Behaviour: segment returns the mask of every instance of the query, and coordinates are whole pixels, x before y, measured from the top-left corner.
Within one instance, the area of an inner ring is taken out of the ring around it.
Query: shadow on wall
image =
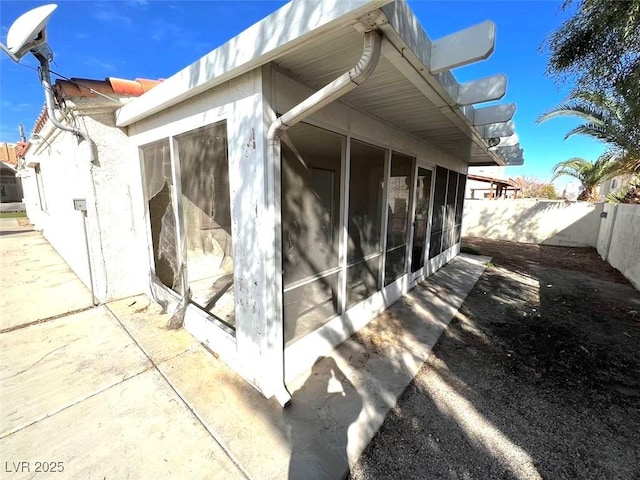
[[[603,210],[603,204],[594,204],[585,202],[541,201],[529,199],[522,200],[466,201],[464,205],[463,236],[471,236],[490,239],[530,243],[580,247],[587,246],[596,247],[600,222],[600,214]]]

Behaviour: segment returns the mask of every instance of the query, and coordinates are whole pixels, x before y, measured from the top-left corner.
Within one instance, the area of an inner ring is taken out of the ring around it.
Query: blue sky
[[[60,1],[48,25],[48,41],[56,56],[51,69],[69,77],[102,79],[109,76],[125,78],[167,78],[286,3],[274,1],[75,1]],[[461,82],[498,73],[506,73],[509,80],[506,97],[500,102],[515,102],[518,107],[514,118],[525,154],[525,166],[508,168],[507,174],[514,177],[525,175],[549,180],[554,163],[577,156],[593,160],[603,151],[602,145],[589,139],[577,137],[564,141],[564,134],[578,123],[570,119],[556,119],[538,126],[534,122],[541,113],[562,101],[568,93],[569,85],[558,87],[545,74],[546,54],[539,50],[546,36],[557,28],[570,13],[560,11],[561,1],[527,0],[488,1],[484,0],[407,0],[429,35],[435,39],[488,19],[497,24],[496,50],[488,60],[454,70],[454,75]],[[43,94],[35,70],[37,63],[30,54],[18,65],[0,53],[0,141],[17,141],[17,124],[24,124],[28,135],[43,104]],[[8,28],[19,15],[32,8],[49,2],[3,0],[0,4],[0,38],[5,41]]]

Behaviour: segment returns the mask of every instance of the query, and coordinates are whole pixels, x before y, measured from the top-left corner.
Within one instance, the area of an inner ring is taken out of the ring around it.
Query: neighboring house
[[[17,156],[16,149],[17,145],[14,143],[1,142],[0,145],[0,162],[13,166],[14,168],[17,167]]]
[[[572,201],[576,201],[579,194],[585,189],[579,181],[571,181],[560,187],[556,187],[556,190],[559,194],[559,198]]]
[[[467,192],[464,198],[471,199],[496,199],[517,198],[521,188],[515,180],[477,175],[467,174]]]
[[[4,142],[0,144],[0,202],[5,203],[22,202],[23,194],[21,179],[16,176],[18,167],[18,159],[16,151],[16,144]]]
[[[93,165],[87,143],[45,121],[39,132],[40,141],[28,148],[29,216],[85,282],[89,281],[83,234],[84,213],[74,210],[74,199],[86,199],[89,252],[95,294],[99,302],[144,292],[150,293],[178,317],[184,316],[184,326],[265,395],[288,401],[284,383],[297,375],[458,254],[467,168],[472,165],[522,164],[522,150],[516,145],[490,151],[488,139],[513,128],[509,123],[515,107],[509,104],[476,109],[471,104],[498,99],[507,83],[503,75],[459,85],[448,69],[488,57],[493,48],[494,26],[489,22],[432,43],[404,1],[374,0],[328,1],[292,2],[128,104],[112,79],[90,84],[120,104],[60,80],[55,87],[64,120],[82,128],[97,145]]]
[[[625,175],[620,175],[613,178],[604,182],[603,184],[599,186],[599,199],[605,202],[606,196],[610,193],[615,193],[621,190],[626,187],[633,178],[633,174],[627,174]]]
[[[509,198],[517,198],[519,194],[520,188],[515,180],[506,177],[504,166],[488,166],[486,167],[470,167],[468,171],[465,196],[466,199],[486,199]]]
[[[23,192],[21,179],[17,175],[17,171],[16,166],[2,161],[0,164],[0,202],[5,203],[22,202],[23,196]]]

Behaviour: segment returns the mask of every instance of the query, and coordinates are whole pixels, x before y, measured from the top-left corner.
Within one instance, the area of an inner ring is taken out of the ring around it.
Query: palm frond
[[[574,135],[586,135],[606,142],[611,139],[611,132],[604,126],[600,124],[590,123],[579,125],[571,130],[566,134],[564,138],[567,139]]]

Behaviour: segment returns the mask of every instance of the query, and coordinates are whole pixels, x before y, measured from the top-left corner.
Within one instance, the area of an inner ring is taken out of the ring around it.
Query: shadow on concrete
[[[360,414],[363,400],[332,357],[321,357],[313,367],[302,388],[294,393],[291,405],[283,410],[284,420],[288,424],[291,453],[288,476],[289,480],[300,479],[317,479],[340,478],[344,475],[344,466],[348,461],[347,454],[348,434],[349,428]],[[309,428],[309,410],[311,405],[317,415],[315,428]],[[339,458],[343,461],[326,461],[332,459]],[[319,404],[318,396],[325,398]],[[320,436],[317,430],[325,430]]]
[[[0,237],[3,236],[9,236],[18,234],[22,234],[30,232],[32,232],[34,231],[30,229],[28,229],[23,230],[9,231],[3,230],[5,231],[0,231]]]

